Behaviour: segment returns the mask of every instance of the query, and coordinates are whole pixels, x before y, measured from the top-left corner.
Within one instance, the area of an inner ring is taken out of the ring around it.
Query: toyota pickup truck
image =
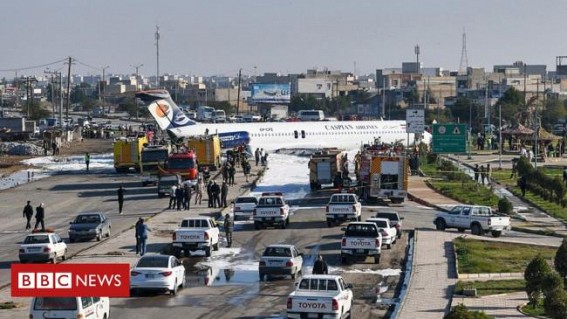
[[[282,229],[285,229],[289,224],[289,208],[284,199],[282,193],[278,192],[276,193],[263,193],[253,211],[254,226],[256,230],[266,226],[271,226],[275,227],[278,226]]]
[[[201,217],[184,218],[180,225],[180,228],[176,229],[173,234],[173,243],[172,243],[174,255],[179,258],[184,255],[191,255],[188,253],[200,250],[204,250],[207,257],[210,257],[213,248],[215,251],[219,249],[219,230],[213,218]]]
[[[345,263],[350,259],[359,259],[363,258],[365,259],[370,256],[374,256],[374,263],[378,264],[380,261],[382,241],[382,236],[376,224],[371,222],[350,222],[346,228],[341,228],[344,232],[341,242],[341,262]]]
[[[331,197],[329,202],[326,207],[326,214],[327,226],[330,227],[336,222],[351,221],[361,221],[361,204],[355,194],[345,193],[338,194],[333,194]]]
[[[342,277],[334,275],[305,275],[297,285],[295,290],[288,296],[287,303],[287,318],[299,319],[306,318],[315,318],[338,319],[350,318],[352,309],[353,299],[352,285],[345,283]]]
[[[459,205],[454,207],[448,212],[439,212],[435,215],[434,224],[437,230],[443,231],[448,228],[456,228],[459,232],[463,232],[467,229],[471,229],[471,234],[480,236],[490,232],[493,237],[499,237],[504,232],[511,229],[510,219],[509,217],[493,214],[491,208],[486,206],[468,205]]]

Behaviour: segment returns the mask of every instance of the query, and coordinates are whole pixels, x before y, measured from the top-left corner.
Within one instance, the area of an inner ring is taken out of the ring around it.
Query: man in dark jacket
[[[328,274],[328,267],[326,263],[323,259],[322,255],[318,255],[318,259],[315,262],[312,271],[313,274]]]
[[[176,190],[175,193],[177,209],[178,211],[181,210],[182,204],[183,206],[184,191],[181,185],[178,185]]]
[[[227,246],[230,247],[231,247],[232,243],[232,235],[234,227],[234,222],[230,215],[230,214],[227,213],[225,216],[224,223],[224,228],[226,236],[227,242]]]
[[[27,219],[26,228],[25,227],[26,230],[31,229],[31,219],[33,215],[33,208],[30,203],[32,202],[28,201],[27,200],[27,205],[24,207],[23,212],[23,217],[25,217]]]
[[[184,201],[183,205],[185,210],[189,210],[192,196],[192,191],[191,187],[187,184],[185,184],[184,189]]]
[[[44,220],[45,216],[44,207],[45,206],[44,203],[41,203],[40,206],[36,207],[36,216],[35,214],[36,223],[34,227],[36,230],[40,223],[41,225],[42,229],[42,232],[45,231],[45,227]]]
[[[139,252],[141,257],[145,254],[146,250],[146,244],[148,236],[148,233],[150,230],[144,222],[143,218],[140,218],[136,226],[136,232],[138,236],[139,240],[140,251]]]
[[[135,225],[135,229],[136,247],[136,254],[137,256],[140,252],[140,236],[138,228],[138,226],[143,219],[141,218],[139,218]]]
[[[226,208],[228,206],[227,203],[228,188],[228,184],[224,181],[223,181],[221,189],[221,201],[222,207]]]
[[[212,192],[212,188],[213,182],[212,180],[209,180],[208,184],[207,182],[206,192],[207,190],[208,200],[208,206],[209,208],[213,208],[214,206],[214,200]]]
[[[213,208],[219,207],[221,206],[220,199],[219,194],[220,196],[220,187],[213,179],[213,182],[211,186],[211,193],[213,200]]]
[[[123,205],[124,201],[124,194],[125,190],[122,185],[121,185],[117,191],[118,200],[119,208],[119,214],[122,214]]]

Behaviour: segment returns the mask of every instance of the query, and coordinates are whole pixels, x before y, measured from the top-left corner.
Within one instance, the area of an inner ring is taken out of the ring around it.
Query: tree
[[[509,122],[515,124],[522,122],[521,119],[525,118],[526,114],[523,114],[526,112],[524,102],[524,98],[523,94],[513,87],[509,87],[499,99],[495,105],[491,110],[496,111],[501,107],[503,121]],[[492,112],[495,116],[498,115],[496,112]]]
[[[472,119],[471,127],[472,126],[474,132],[478,132],[480,130],[482,122],[482,118],[479,118],[479,111],[481,107],[478,103],[467,97],[458,97],[455,102],[453,106],[450,108],[453,122],[469,123]]]
[[[556,289],[546,296],[544,306],[545,311],[546,315],[554,319],[563,319],[567,317],[567,292],[562,289]]]
[[[541,113],[541,122],[544,127],[548,129],[552,129],[553,125],[556,124],[558,119],[563,119],[567,117],[567,110],[565,106],[562,102],[557,99],[547,99],[545,105],[545,109]]]
[[[543,290],[543,285],[544,279],[550,272],[551,274],[551,269],[542,255],[538,254],[528,265],[524,273],[524,278],[526,281],[526,292],[528,296],[529,302],[533,308],[536,308],[540,301]]]
[[[555,255],[554,261],[554,265],[555,269],[561,276],[564,280],[567,276],[567,238],[564,238],[561,245],[558,249]]]
[[[483,312],[475,311],[471,311],[463,304],[459,304],[451,309],[450,313],[448,315],[444,316],[444,319],[489,319],[490,317]]]

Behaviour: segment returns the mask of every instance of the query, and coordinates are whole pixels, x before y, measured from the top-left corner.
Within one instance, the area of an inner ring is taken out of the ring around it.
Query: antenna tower
[[[466,74],[467,72],[468,66],[468,60],[466,44],[466,33],[463,29],[462,42],[462,48],[461,57],[460,61],[459,74]]]

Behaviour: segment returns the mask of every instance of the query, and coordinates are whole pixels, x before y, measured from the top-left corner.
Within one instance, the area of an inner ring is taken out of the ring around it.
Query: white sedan
[[[382,245],[386,245],[388,249],[392,249],[392,244],[395,244],[397,236],[397,229],[390,222],[389,218],[370,218],[365,221],[375,223],[378,228],[379,228],[383,238]]]
[[[131,295],[141,290],[159,290],[169,292],[172,296],[176,294],[179,287],[183,288],[185,284],[185,269],[182,263],[174,256],[162,255],[147,255],[140,258],[136,265],[131,269],[130,276],[130,289]]]

